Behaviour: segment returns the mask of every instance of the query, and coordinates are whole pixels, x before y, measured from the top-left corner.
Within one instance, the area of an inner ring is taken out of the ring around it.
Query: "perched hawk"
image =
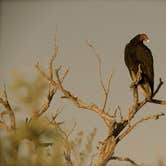
[[[141,92],[144,97],[150,99],[151,99],[153,94],[154,88],[154,76],[153,63],[153,59],[152,54],[150,50],[147,46],[145,46],[143,42],[146,41],[148,42],[149,40],[148,36],[145,34],[138,34],[126,45],[125,50],[125,55],[124,57],[126,66],[127,66],[131,77],[133,81],[135,81],[137,76],[138,70],[141,69],[141,78],[139,82],[138,83],[138,88]]]

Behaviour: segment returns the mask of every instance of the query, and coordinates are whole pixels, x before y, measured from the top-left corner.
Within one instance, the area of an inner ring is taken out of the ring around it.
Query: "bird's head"
[[[143,33],[144,34],[139,34],[134,37],[130,42],[130,43],[135,44],[143,43],[144,41],[149,42],[149,39],[147,35]]]
[[[145,34],[139,34],[139,39],[142,43],[144,41],[149,42],[149,39],[147,35]]]

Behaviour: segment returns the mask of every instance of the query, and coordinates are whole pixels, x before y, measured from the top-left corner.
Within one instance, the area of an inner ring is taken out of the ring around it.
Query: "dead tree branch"
[[[15,116],[14,112],[9,103],[7,94],[6,90],[6,86],[4,84],[4,87],[2,97],[0,97],[0,104],[2,104],[5,109],[4,111],[0,113],[0,123],[1,127],[5,129],[6,130],[15,130],[16,128]],[[8,115],[10,123],[10,126],[7,125],[4,120],[3,121],[5,115]]]
[[[67,98],[73,102],[78,108],[81,108],[95,112],[99,115],[102,119],[110,121],[114,120],[114,117],[110,115],[105,112],[102,111],[102,109],[100,109],[97,105],[93,104],[89,104],[87,103],[75,96],[69,91],[65,89],[62,85],[62,83],[59,76],[59,72],[60,68],[56,69],[56,74],[59,87],[63,94],[64,94],[65,98]]]
[[[147,102],[152,102],[150,101],[146,99],[145,99],[140,102],[138,100],[138,92],[136,87],[133,87],[133,102],[134,100],[132,107],[129,109],[128,114],[125,119],[124,121],[128,121],[128,122],[132,120],[136,114]],[[162,80],[160,78],[159,83],[155,91],[154,92],[153,96],[154,98],[155,96],[163,84]],[[153,98],[151,99],[154,100]]]
[[[165,105],[166,105],[166,101],[164,100],[160,100],[152,98],[149,102],[148,100],[148,102],[156,104]],[[153,98],[155,96],[163,84],[164,83],[160,77],[158,87],[156,89],[153,95]]]
[[[32,115],[33,119],[34,117],[37,118],[43,114],[43,113],[47,111],[47,109],[48,109],[53,97],[55,94],[57,90],[57,88],[51,87],[51,86],[50,82],[51,83],[49,80],[49,85],[48,94],[46,99],[44,103],[41,108],[37,111],[34,111],[36,112]],[[50,60],[49,65],[49,78],[40,68],[39,63],[36,64],[36,68],[39,73],[43,76],[50,80],[53,80],[53,63],[57,55],[58,49],[57,45],[56,44],[55,42],[55,48],[54,53]]]
[[[157,94],[164,82],[163,82],[161,78],[159,78],[159,83],[156,89],[153,94],[153,97]]]
[[[33,118],[35,117],[36,118],[40,117],[43,113],[47,111],[49,107],[53,97],[57,91],[58,89],[58,85],[53,79],[53,61],[54,61],[57,54],[58,47],[57,49],[56,47],[55,52],[51,59],[49,63],[49,76],[40,68],[39,63],[36,64],[36,68],[39,74],[43,77],[49,82],[49,86],[48,93],[47,97],[45,101],[39,110],[34,113],[32,117]],[[63,82],[63,81],[67,75],[68,71],[67,69],[66,71],[61,79],[61,82]]]
[[[96,164],[96,166],[106,166],[109,160],[113,160],[114,159],[123,161],[127,161],[133,164],[138,165],[135,162],[128,158],[125,158],[113,156],[116,147],[119,142],[120,141],[126,136],[139,124],[145,121],[146,120],[154,119],[158,119],[162,116],[164,116],[164,114],[162,113],[153,115],[149,115],[140,119],[135,122],[131,123],[138,111],[140,111],[143,106],[148,102],[160,104],[166,104],[166,101],[165,101],[154,99],[155,96],[161,87],[163,83],[161,79],[152,97],[152,100],[143,99],[142,101],[139,101],[137,86],[139,83],[141,79],[141,68],[139,65],[139,69],[135,79],[131,86],[133,91],[133,101],[132,105],[129,109],[127,115],[123,117],[120,109],[120,120],[117,120],[116,115],[117,110],[114,113],[110,114],[106,112],[106,107],[110,90],[111,80],[112,75],[108,78],[108,82],[106,87],[104,84],[102,73],[102,69],[101,60],[99,55],[96,50],[92,45],[88,43],[89,47],[92,49],[96,56],[98,61],[99,74],[101,86],[104,92],[104,99],[103,104],[101,108],[95,104],[90,104],[84,101],[78,97],[74,95],[71,91],[67,90],[63,85],[63,81],[69,70],[67,70],[62,78],[60,78],[60,74],[61,66],[60,67],[55,69],[56,79],[58,80],[54,81],[53,76],[53,69],[52,65],[54,60],[54,57],[50,62],[50,71],[49,75],[44,72],[37,63],[36,67],[41,76],[46,79],[53,88],[53,89],[57,91],[58,89],[62,92],[63,96],[61,97],[69,100],[79,108],[95,112],[96,113],[103,119],[107,126],[109,130],[107,138],[104,141],[100,142],[99,149],[98,158]],[[68,161],[69,166],[71,166],[72,162],[70,157],[71,151],[69,145],[66,145],[66,150],[67,148],[65,155],[66,161]],[[66,137],[68,140],[68,136],[66,133]]]
[[[57,110],[55,115],[53,115],[51,120],[48,119],[49,123],[49,124],[54,126],[62,133],[63,137],[62,142],[64,146],[64,157],[66,161],[67,166],[73,166],[73,163],[71,159],[71,150],[72,152],[71,144],[69,140],[69,138],[71,134],[76,126],[76,123],[74,123],[73,127],[71,129],[70,128],[68,132],[63,130],[60,126],[63,122],[57,122],[56,120],[57,116],[61,113],[62,109],[63,108],[58,108],[58,110]]]
[[[156,120],[160,118],[160,117],[166,115],[163,113],[159,113],[161,114],[149,115],[145,117],[142,117],[141,119],[137,121],[133,124],[132,125],[130,124],[128,128],[118,137],[118,141],[120,141],[126,136],[139,124],[147,120],[153,120],[151,119]]]
[[[59,128],[62,133],[64,137],[63,140],[64,138],[64,143],[63,141],[65,150],[64,152],[64,156],[66,161],[67,166],[73,166],[73,162],[71,158],[72,149],[71,144],[69,138],[71,134],[76,126],[76,124],[75,122],[73,126],[70,130],[69,128],[69,132],[66,132],[60,128]]]
[[[127,115],[121,123],[120,121],[121,126],[116,129],[117,131],[116,138],[118,143],[121,139],[121,134],[123,135],[124,133],[122,134],[123,130],[125,129],[127,125],[130,125],[131,120],[132,120],[140,109],[148,102],[150,102],[146,99],[145,99],[139,102],[138,99],[138,92],[136,87],[134,85],[133,90],[133,105],[130,107]],[[161,78],[159,82],[159,83],[153,95],[153,97],[155,96],[161,87],[163,83],[161,80]],[[157,115],[163,116],[163,114],[161,115],[162,114],[158,114],[156,115],[152,115],[154,116],[159,116]],[[128,131],[126,135],[132,130],[127,129],[125,130],[129,130]],[[143,120],[144,122],[144,117],[141,121],[140,119],[141,123],[142,121]],[[149,116],[147,117],[151,117],[151,115]],[[137,123],[136,124],[137,126]]]
[[[98,62],[98,66],[100,81],[101,87],[103,88],[104,94],[104,100],[102,108],[102,111],[106,111],[105,110],[107,103],[110,90],[112,76],[112,72],[108,78],[107,86],[106,87],[103,80],[102,71],[102,62],[100,56],[100,55],[97,51],[96,49],[92,44],[88,43],[88,45],[92,50],[94,53],[96,57]]]
[[[57,55],[58,51],[58,45],[57,47],[56,37],[55,39],[55,44],[54,53],[50,61],[49,66],[49,70],[50,78],[53,79],[53,64]]]
[[[111,160],[115,160],[122,161],[126,161],[130,163],[134,166],[140,166],[142,165],[138,164],[133,160],[127,157],[124,157],[114,156],[109,159]]]

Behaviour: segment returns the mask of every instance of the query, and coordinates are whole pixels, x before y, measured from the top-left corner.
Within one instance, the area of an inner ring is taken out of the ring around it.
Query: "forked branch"
[[[53,62],[55,59],[57,51],[57,49],[55,50],[56,52],[52,57],[49,64],[49,76],[40,68],[39,63],[36,64],[36,68],[39,74],[47,80],[49,84],[48,94],[46,99],[40,109],[35,112],[32,117],[33,118],[37,118],[43,114],[43,113],[47,111],[49,107],[53,97],[57,91],[58,89],[58,85],[53,79]],[[62,78],[61,77],[61,82],[63,82],[63,81],[67,75],[68,71],[68,69],[64,74]]]
[[[93,51],[95,56],[96,56],[98,62],[98,66],[100,81],[101,87],[103,88],[104,94],[104,99],[102,109],[102,111],[105,111],[107,103],[110,90],[112,76],[112,72],[108,78],[107,86],[106,87],[103,80],[102,71],[102,62],[100,56],[100,55],[97,51],[96,49],[92,44],[88,43],[88,45],[92,50]]]
[[[139,120],[134,123],[135,124],[130,124],[126,130],[120,135],[119,134],[118,141],[120,141],[126,136],[139,124],[147,120],[156,120],[160,118],[161,116],[165,116],[165,114],[163,113],[159,113],[161,114],[150,115],[143,117]]]
[[[129,134],[130,131],[135,127],[136,127],[136,125],[146,120],[153,119],[155,119],[155,117],[159,117],[164,115],[163,113],[161,114],[152,115],[152,116],[150,115],[145,118],[146,117],[144,117],[136,122],[132,127],[130,123],[133,118],[134,118],[138,111],[140,111],[143,106],[148,102],[150,102],[149,100],[145,99],[143,99],[143,100],[139,102],[138,97],[137,87],[134,86],[133,89],[133,103],[131,107],[130,107],[127,115],[121,123],[122,124],[120,129],[117,129],[119,134],[117,134],[117,138],[116,138],[118,142],[123,138],[121,137],[123,137]],[[159,83],[153,95],[153,97],[155,96],[160,89],[163,84],[162,80],[160,78]],[[130,126],[124,131],[123,131],[126,127],[128,125]],[[139,74],[138,75],[139,77]]]
[[[1,127],[5,129],[6,130],[15,130],[16,128],[15,116],[14,112],[9,103],[7,94],[6,90],[6,86],[4,84],[3,94],[2,92],[2,97],[0,97],[0,104],[2,104],[5,109],[5,110],[0,113],[0,123]],[[10,123],[10,126],[8,126],[4,120],[4,116],[7,115],[8,115]]]
[[[87,103],[75,96],[69,91],[65,89],[62,85],[62,83],[60,79],[59,74],[60,68],[59,68],[57,69],[56,70],[56,74],[59,87],[59,88],[62,92],[64,94],[65,98],[67,98],[73,102],[78,108],[81,108],[95,112],[99,115],[102,119],[110,121],[114,120],[114,116],[112,116],[107,113],[102,111],[97,105],[93,104],[89,104]]]
[[[101,87],[103,88],[104,94],[104,99],[103,104],[101,108],[95,104],[91,104],[84,101],[78,97],[74,95],[71,91],[67,90],[63,85],[63,81],[69,70],[67,70],[62,78],[61,79],[60,74],[61,66],[55,69],[56,79],[58,80],[54,81],[53,76],[53,67],[52,65],[55,58],[52,58],[50,62],[50,70],[49,74],[47,74],[40,68],[39,64],[35,65],[38,71],[49,83],[52,87],[54,91],[53,92],[58,90],[59,89],[62,93],[63,94],[62,98],[65,98],[69,100],[73,103],[79,108],[81,108],[87,110],[92,111],[98,114],[104,121],[106,123],[109,130],[107,138],[102,142],[101,143],[99,149],[99,154],[98,159],[96,163],[96,166],[106,166],[109,160],[113,160],[127,161],[136,166],[139,166],[134,161],[128,158],[113,156],[116,147],[119,142],[120,141],[126,136],[139,124],[147,120],[154,119],[159,119],[160,117],[166,115],[162,113],[153,115],[149,115],[140,119],[135,122],[131,123],[138,111],[140,111],[143,106],[148,102],[160,104],[166,104],[166,101],[163,101],[155,99],[154,98],[157,93],[161,87],[163,83],[161,79],[153,95],[152,100],[143,99],[142,101],[139,101],[137,86],[139,84],[141,77],[141,68],[139,65],[139,69],[136,77],[132,87],[133,89],[133,103],[131,107],[129,109],[127,115],[123,118],[121,111],[120,114],[120,120],[119,122],[116,118],[116,110],[114,113],[110,114],[106,112],[106,107],[110,90],[111,80],[112,74],[108,79],[107,87],[106,85],[105,87],[102,75],[102,69],[101,60],[99,55],[96,50],[92,45],[88,43],[89,47],[93,50],[97,58],[99,71],[100,81]],[[72,164],[70,156],[71,151],[69,147],[66,148],[69,148],[66,152],[65,157],[67,161],[69,161],[68,165]],[[49,102],[49,96],[51,99],[51,95],[49,95],[48,100]],[[44,110],[48,109],[44,107],[46,109],[42,109]]]

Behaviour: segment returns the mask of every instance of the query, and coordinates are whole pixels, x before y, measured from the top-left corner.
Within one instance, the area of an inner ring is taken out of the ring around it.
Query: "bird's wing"
[[[154,81],[154,76],[153,63],[153,59],[151,51],[144,45],[141,46],[138,46],[136,49],[135,56],[137,60],[137,64],[140,64],[141,66],[142,73],[143,75],[150,84],[153,91]]]
[[[132,71],[134,74],[137,74],[138,70],[138,67],[139,63],[140,63],[135,55],[136,53],[136,48],[130,45],[130,42],[125,48],[125,58],[124,56],[125,60],[125,63],[128,68],[130,74],[133,79]]]

